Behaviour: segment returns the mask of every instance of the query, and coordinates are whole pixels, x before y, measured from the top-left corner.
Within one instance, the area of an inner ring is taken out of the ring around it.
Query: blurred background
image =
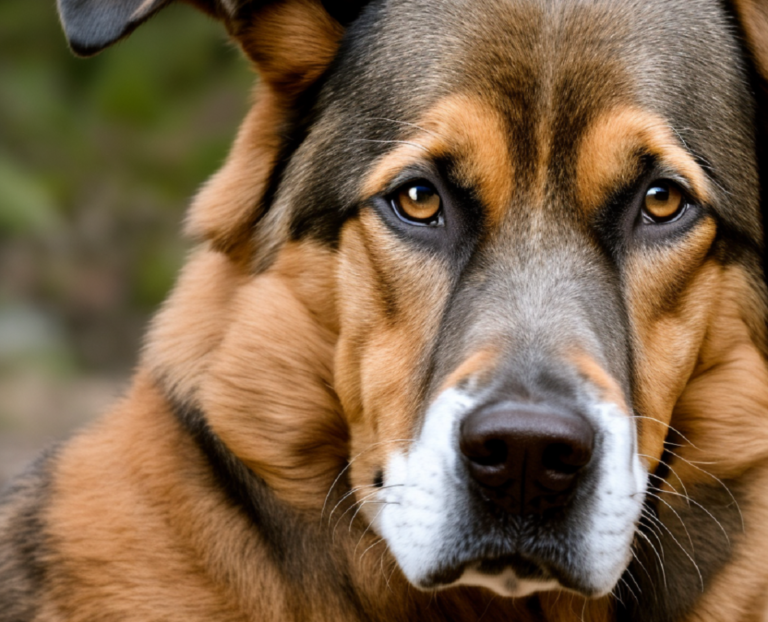
[[[222,27],[185,5],[170,6],[120,44],[89,60],[77,59],[68,51],[52,0],[41,5],[27,0],[6,0],[0,4],[0,486],[46,445],[64,437],[103,411],[125,390],[149,318],[165,297],[190,245],[179,235],[185,208],[198,186],[221,165],[248,104],[254,74],[237,49],[227,42]]]

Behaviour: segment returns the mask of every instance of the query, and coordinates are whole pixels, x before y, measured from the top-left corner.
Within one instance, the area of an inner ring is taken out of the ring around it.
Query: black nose
[[[482,488],[485,496],[512,513],[523,514],[534,514],[566,505],[573,491],[577,475],[591,460],[594,443],[594,432],[588,421],[576,413],[538,405],[505,404],[480,409],[472,413],[462,422],[460,434],[460,448],[467,460],[469,471],[474,479]]]

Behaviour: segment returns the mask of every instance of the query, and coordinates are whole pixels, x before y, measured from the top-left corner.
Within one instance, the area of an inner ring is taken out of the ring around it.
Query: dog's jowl
[[[199,244],[149,331],[141,364],[128,395],[100,422],[43,457],[5,492],[0,509],[0,622],[122,620],[428,620],[755,622],[768,617],[768,384],[763,236],[768,62],[768,0],[380,0],[356,3],[313,0],[190,0],[221,22],[259,72],[256,97],[228,159],[193,201],[185,229]],[[102,51],[169,3],[165,0],[58,0],[61,19],[72,49],[83,56]]]

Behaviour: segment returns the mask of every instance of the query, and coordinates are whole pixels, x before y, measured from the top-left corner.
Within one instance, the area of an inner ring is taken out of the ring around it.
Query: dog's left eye
[[[443,225],[442,202],[436,190],[427,182],[420,181],[410,183],[395,191],[390,200],[393,210],[400,219],[410,224],[421,226],[439,226]]]
[[[647,190],[644,201],[643,214],[645,220],[650,223],[667,223],[678,219],[686,210],[688,203],[682,189],[672,181],[666,180],[653,182]]]

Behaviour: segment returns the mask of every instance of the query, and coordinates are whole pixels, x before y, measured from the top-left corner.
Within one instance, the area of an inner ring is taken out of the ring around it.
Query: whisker
[[[386,579],[384,565],[384,559],[388,551],[389,550],[385,547],[380,557],[380,561],[379,566],[380,564],[381,575],[382,579]],[[386,582],[386,587],[390,593],[394,594],[389,584],[388,579]]]
[[[350,496],[364,489],[376,488],[379,490],[384,490],[406,486],[403,484],[394,484],[383,486],[378,486],[375,484],[366,484],[352,489],[343,495],[339,501],[330,512],[328,520],[328,524],[329,526],[333,515],[339,506]],[[395,504],[393,501],[389,503]]]
[[[698,565],[688,551],[686,551],[679,541],[671,531],[661,520],[654,516],[649,515],[659,526],[665,530],[692,564],[697,572],[700,582],[702,593],[704,590],[704,583],[702,574]]]
[[[661,552],[661,556],[662,560],[666,561],[663,544],[661,538],[663,533],[659,527],[653,522],[645,522],[644,526],[648,528],[650,534],[655,538],[659,545]],[[643,508],[643,516],[651,521],[656,518],[647,508]]]
[[[686,497],[689,497],[687,488],[684,482],[680,476],[677,472],[672,466],[665,462],[661,461],[661,462],[670,472],[676,476],[681,486]],[[666,480],[657,475],[653,473],[649,473],[649,476],[657,479],[661,481],[666,482],[672,487],[672,484]],[[644,457],[651,459],[653,458],[645,454],[638,453],[638,455]]]
[[[673,513],[677,518],[685,531],[688,540],[691,547],[691,553],[695,552],[694,544],[689,532],[685,523],[677,511],[665,500],[660,497],[660,496],[649,491],[646,491],[646,494],[650,495],[662,503],[664,503]]]
[[[386,507],[385,503],[379,510],[373,520],[369,522],[365,529],[361,535],[353,551],[353,556],[356,555],[356,552],[359,546],[362,542],[365,536],[369,531],[372,525]],[[360,562],[362,559],[361,555]]]
[[[380,537],[372,544],[364,550],[360,557],[358,561],[358,563],[362,562],[362,560],[366,553],[376,546],[380,544],[385,542],[385,539],[382,537]]]
[[[391,580],[398,568],[397,560],[393,558],[392,563],[392,570],[391,570],[386,582],[387,587],[389,588]]]
[[[342,514],[337,521],[334,527],[332,534],[332,541],[334,540],[336,531],[337,531],[339,525],[345,516],[353,509],[357,506],[357,510],[354,514],[350,520],[350,533],[351,531],[351,526],[360,508],[365,503],[367,499],[377,494],[378,494],[378,490],[374,490],[374,491],[366,495],[366,496],[352,504]]]
[[[485,617],[489,610],[496,597],[495,594],[491,594],[491,596],[483,612],[478,620],[478,622],[482,622],[483,618]]]
[[[656,422],[662,425],[671,430],[677,434],[691,446],[697,449],[699,449],[696,445],[689,440],[684,434],[672,426],[667,423],[656,418],[651,417],[644,415],[633,414],[633,417],[639,419],[645,419]]]
[[[369,451],[376,447],[390,443],[403,442],[414,442],[414,439],[392,439],[385,441],[381,441],[371,444],[348,461],[347,465],[343,468],[334,480],[329,489],[323,504],[321,512],[321,517],[323,516],[330,496],[333,490],[341,478],[356,460]]]
[[[332,509],[329,515],[328,522],[329,526],[333,515],[339,506],[350,496],[363,489],[375,487],[375,484],[369,484],[350,489],[347,493],[345,493]]]
[[[730,539],[726,531],[720,521],[706,508],[700,503],[694,499],[689,499],[690,502],[694,504],[698,507],[710,517],[718,526],[727,540],[729,547],[731,544]],[[662,491],[657,489],[659,493],[665,494],[669,494],[683,497],[679,493],[672,491]]]
[[[645,539],[651,547],[655,554],[660,568],[664,585],[665,590],[667,590],[668,586],[664,563],[663,564],[662,558],[659,552],[649,538],[641,531],[636,531],[637,534]],[[661,546],[662,550],[663,552],[663,546]]]
[[[647,576],[652,586],[653,580],[648,570],[642,562],[637,553],[634,549],[631,549],[631,553],[634,559],[644,572]],[[642,590],[637,582],[636,578],[634,576],[631,571],[628,571],[638,588],[638,590],[642,595]]]
[[[639,605],[639,599],[630,585],[623,577],[620,577],[619,582],[625,587],[627,591],[635,600]],[[612,595],[624,606],[626,606],[623,600],[619,595],[619,590],[615,590]],[[616,587],[619,587],[618,583]]]
[[[670,453],[674,456],[716,481],[728,493],[739,514],[742,528],[742,533],[746,532],[744,517],[739,504],[731,490],[728,487],[723,481],[714,475],[703,469],[698,466],[691,461],[673,452]]]

